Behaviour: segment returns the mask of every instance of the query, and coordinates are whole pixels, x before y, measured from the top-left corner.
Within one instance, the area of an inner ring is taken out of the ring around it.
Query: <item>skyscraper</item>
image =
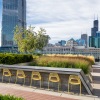
[[[1,41],[2,39],[1,43],[2,47],[9,46],[14,46],[13,38],[14,34],[14,30],[15,26],[19,26],[25,28],[26,28],[26,0],[3,0],[3,4],[2,15],[2,33],[1,31],[2,35],[2,37]]]
[[[99,27],[98,29],[99,24],[98,26],[99,22],[98,19],[96,20],[94,20],[93,27],[91,30],[91,36],[89,36],[89,46],[91,47],[100,48],[100,31],[98,31]]]
[[[96,20],[94,20],[93,24],[93,28],[91,28],[91,36],[94,36],[95,38],[96,34],[97,30],[98,32],[98,26],[99,22],[98,19]]]
[[[85,45],[87,48],[88,42],[87,44],[88,39],[88,35],[86,34],[81,34],[81,39],[85,41]]]

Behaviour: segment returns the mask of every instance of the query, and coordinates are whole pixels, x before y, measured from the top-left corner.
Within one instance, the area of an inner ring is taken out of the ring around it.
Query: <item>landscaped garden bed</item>
[[[72,75],[78,75],[80,77],[82,84],[82,92],[83,94],[88,92],[88,94],[92,94],[92,90],[93,90],[90,83],[89,82],[87,77],[83,74],[89,75],[90,69],[92,64],[94,64],[94,58],[91,56],[74,55],[56,55],[50,56],[52,55],[48,55],[42,56],[44,55],[38,56],[33,55],[33,57],[32,55],[33,61],[29,64],[33,66],[25,65],[18,65],[20,64],[12,65],[5,65],[5,64],[0,66],[1,69],[3,69],[3,68],[7,68],[16,76],[11,77],[11,82],[15,82],[16,78],[17,69],[18,70],[23,70],[26,76],[28,76],[28,80],[26,77],[25,82],[25,84],[29,85],[30,84],[29,77],[31,80],[31,76],[32,72],[36,71],[39,72],[43,80],[42,85],[43,89],[44,88],[48,86],[48,82],[49,74],[52,73],[57,73],[59,75],[61,82],[61,91],[66,91],[68,88],[68,84],[69,76]],[[32,86],[40,86],[40,81],[37,81],[35,85],[33,83]],[[23,83],[23,80],[18,80],[17,84],[18,83]],[[54,90],[57,90],[57,83],[54,87]],[[75,87],[74,90],[78,92],[78,87]],[[8,79],[4,78],[6,79],[3,80],[8,82]],[[50,82],[50,86],[52,89],[52,85]],[[1,71],[1,75],[2,74],[2,70]],[[83,72],[84,70],[84,74]]]
[[[90,72],[91,66],[92,65],[93,65],[95,61],[93,56],[89,56],[77,55],[45,55],[37,56],[29,54],[12,54],[8,53],[2,54],[1,52],[0,57],[0,64],[9,64],[7,65],[22,63],[31,62],[30,65],[31,66],[37,66],[50,67],[65,68],[78,68],[82,69],[85,74],[88,74]]]
[[[48,55],[46,56],[42,56],[38,57],[31,63],[29,64],[32,66],[42,66],[51,67],[66,68],[78,68],[82,69],[85,74],[88,74],[90,71],[92,63],[93,65],[94,63],[94,57],[93,56],[89,56],[77,55]]]
[[[30,62],[31,62],[30,65],[31,66],[42,66],[51,67],[66,68],[78,68],[82,69],[85,74],[88,74],[90,72],[91,66],[92,65],[93,65],[95,61],[93,56],[89,56],[77,55],[59,55],[61,54],[57,55],[47,55],[37,56],[29,54],[14,54],[6,53],[4,54],[0,53],[0,64],[8,64],[8,65],[21,63]]]

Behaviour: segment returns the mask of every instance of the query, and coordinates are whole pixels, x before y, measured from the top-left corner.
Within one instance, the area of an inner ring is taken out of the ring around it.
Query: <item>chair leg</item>
[[[58,81],[58,93],[59,91],[59,85],[60,85]]]
[[[25,83],[25,79],[24,77],[24,81],[23,86]]]
[[[49,89],[49,80],[48,82],[48,91]]]
[[[81,94],[81,82],[80,84],[80,96]]]
[[[9,79],[9,83],[10,83],[11,77],[10,75]]]
[[[41,79],[41,86],[43,86],[43,79]]]
[[[36,81],[34,80],[33,80],[33,84],[34,88],[35,86]]]
[[[3,74],[2,76],[2,83],[3,81]]]
[[[30,87],[32,86],[32,80],[31,78]]]
[[[15,85],[17,82],[17,77],[16,75]]]
[[[68,94],[69,92],[69,82],[68,84]]]
[[[59,90],[61,87],[61,81],[59,81]]]
[[[40,89],[41,87],[41,79],[40,81]]]

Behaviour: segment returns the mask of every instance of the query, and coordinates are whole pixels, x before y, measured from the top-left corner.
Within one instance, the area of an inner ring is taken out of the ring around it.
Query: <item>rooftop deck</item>
[[[14,95],[16,96],[25,98],[25,100],[100,100],[100,98],[96,96],[82,95],[81,96],[79,95],[68,94],[67,92],[59,92],[59,93],[57,92],[45,90],[40,89],[36,88],[31,88],[27,86],[22,86],[18,84],[6,83],[0,83],[0,94],[4,94],[3,95],[7,94]]]
[[[35,86],[30,87],[30,86],[26,84],[23,86],[24,85],[17,83],[19,84],[14,84],[14,82],[12,78],[12,80],[13,82],[9,83],[8,83],[7,79],[6,81],[5,79],[3,84],[0,78],[0,94],[7,94],[14,95],[16,96],[25,98],[25,100],[50,100],[48,99],[57,100],[100,100],[100,66],[96,65],[93,65],[93,70],[92,75],[93,79],[93,83],[90,83],[93,89],[93,92],[94,94],[90,96],[91,95],[82,94],[81,96],[78,94],[74,94],[74,96],[72,91],[70,94],[68,94],[67,89],[68,88],[64,89],[67,91],[62,91],[58,92],[56,91],[52,91],[52,88],[50,91],[46,88],[41,88],[41,89],[38,87],[33,87]],[[36,71],[39,70],[41,72],[45,72],[46,70],[46,73],[54,72],[55,71],[59,73],[60,74],[71,74],[84,75],[84,73],[82,74],[80,69],[75,69],[75,73],[73,70],[74,69],[60,69],[62,70],[56,69],[46,68],[42,69],[39,67],[29,67],[29,68],[25,66],[9,65],[0,65],[1,66],[0,69],[5,68],[7,68],[15,70],[19,69],[24,70],[27,72],[27,71],[31,72],[29,71],[36,70]],[[81,79],[83,83],[88,79],[85,78],[86,80],[85,79],[84,81],[84,76],[80,76]],[[86,83],[85,83],[86,85],[89,81]]]
[[[61,86],[63,91],[67,91],[68,89],[68,83],[69,75],[74,74],[74,75],[78,75],[80,77],[82,84],[82,93],[85,94],[93,95],[93,89],[89,81],[86,77],[82,70],[80,69],[63,68],[56,68],[44,67],[30,66],[26,66],[12,65],[0,65],[0,69],[7,68],[13,71],[14,71],[16,77],[16,70],[22,70],[26,72],[26,73],[29,77],[27,81],[27,83],[29,82],[31,78],[30,79],[31,75],[32,70],[33,71],[37,71],[41,73],[43,80],[43,86],[46,87],[47,87],[48,83],[48,79],[49,73],[50,73],[54,72],[59,74],[61,80],[61,84],[63,86]],[[73,91],[75,92],[79,92],[79,87],[75,87]],[[15,78],[12,79],[15,80]],[[56,84],[55,87],[57,87]]]

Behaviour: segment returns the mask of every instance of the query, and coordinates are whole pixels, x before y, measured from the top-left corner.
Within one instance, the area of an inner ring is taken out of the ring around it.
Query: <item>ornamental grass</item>
[[[37,59],[33,61],[35,62],[33,62],[29,65],[36,66],[42,66],[51,67],[66,68],[78,68],[82,69],[85,74],[88,74],[90,71],[92,63],[93,65],[94,63],[94,57],[90,56],[76,55],[47,55],[45,56],[41,56],[37,58],[35,58]]]

